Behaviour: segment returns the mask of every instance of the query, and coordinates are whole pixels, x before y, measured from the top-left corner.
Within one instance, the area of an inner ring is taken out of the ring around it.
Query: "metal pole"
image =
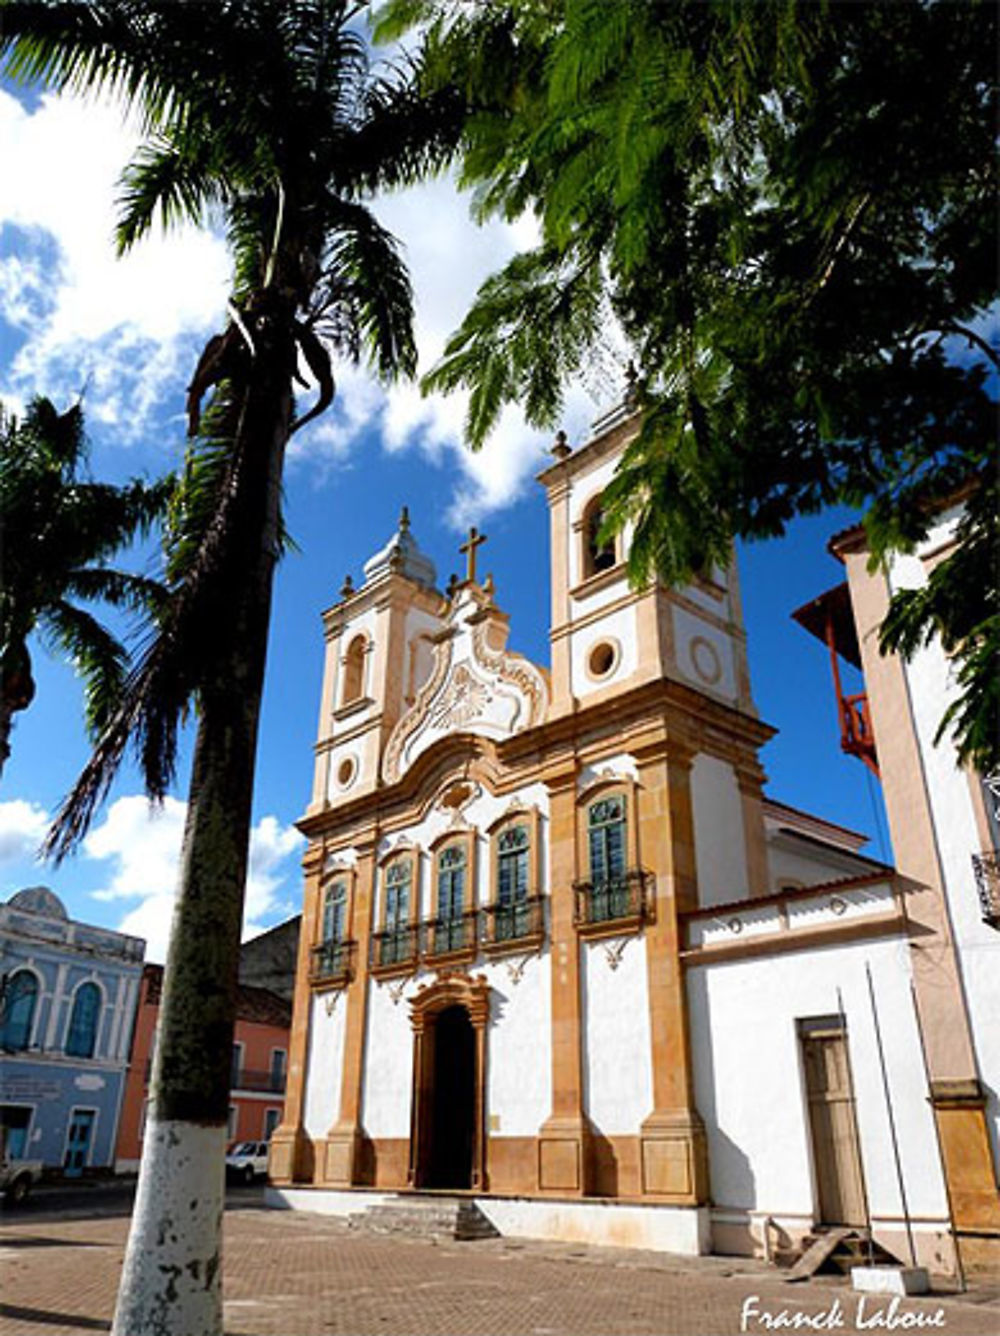
[[[967,1285],[955,1221],[952,1193],[943,1151],[940,1130],[933,1103],[930,1074],[922,1022],[921,1022],[914,981],[911,976],[910,983],[911,997],[925,1077],[928,1089],[928,1102],[930,1106],[932,1122],[942,1175],[954,1247],[959,1291],[963,1293],[967,1290]]]
[[[869,1267],[874,1265],[873,1236],[870,1207],[862,1150],[859,1138],[858,1151],[858,1166],[860,1174],[865,1217],[866,1239]],[[844,1036],[848,1085],[852,1115],[857,1127],[857,1109],[851,1060],[847,1037],[848,1032],[841,988],[837,987],[838,1010],[842,1032]]]
[[[904,1218],[910,1255],[911,1265],[916,1267],[916,1255],[912,1227],[901,1164],[896,1126],[888,1078],[872,976],[869,963],[865,961],[865,968],[884,1092],[897,1179]]]

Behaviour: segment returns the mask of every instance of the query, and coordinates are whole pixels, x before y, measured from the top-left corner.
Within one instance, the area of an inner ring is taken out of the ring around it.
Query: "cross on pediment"
[[[480,534],[475,526],[471,526],[467,541],[459,546],[459,551],[467,557],[467,563],[466,582],[474,582],[476,578],[477,549],[487,540],[485,536]]]

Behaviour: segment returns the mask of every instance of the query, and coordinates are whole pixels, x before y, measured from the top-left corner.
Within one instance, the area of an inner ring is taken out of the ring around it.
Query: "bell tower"
[[[551,617],[553,716],[571,712],[662,678],[676,681],[743,713],[756,717],[747,670],[746,641],[735,561],[680,589],[669,590],[656,583],[637,589],[629,584],[626,561],[630,532],[628,528],[610,543],[601,545],[602,495],[639,423],[631,392],[623,403],[595,421],[589,438],[574,452],[561,432],[552,452],[556,461],[538,477],[547,490],[551,537]]]
[[[396,531],[387,544],[364,564],[364,583],[356,589],[349,575],[345,580],[339,601],[323,613],[325,658],[312,797],[307,816],[340,802],[360,796],[376,788],[383,748],[390,733],[431,671],[434,638],[442,631],[448,600],[435,588],[436,572],[432,561],[422,553],[412,533],[408,510],[403,507]]]

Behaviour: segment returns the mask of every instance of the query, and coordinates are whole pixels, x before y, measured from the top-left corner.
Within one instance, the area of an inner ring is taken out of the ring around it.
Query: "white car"
[[[250,1184],[259,1176],[266,1175],[268,1166],[268,1141],[244,1141],[234,1145],[226,1155],[226,1172],[228,1177]]]

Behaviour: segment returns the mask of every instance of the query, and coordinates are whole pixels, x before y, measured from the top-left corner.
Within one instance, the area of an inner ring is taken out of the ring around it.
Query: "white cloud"
[[[167,407],[179,414],[184,390],[202,340],[222,322],[230,263],[220,236],[190,228],[146,238],[124,261],[115,259],[113,243],[117,181],[137,142],[136,133],[108,103],[46,95],[31,112],[0,91],[0,226],[7,225],[0,248],[0,312],[25,338],[0,380],[0,396],[16,404],[38,391],[64,401],[85,386],[90,420],[110,428],[109,440],[136,440]],[[322,419],[293,440],[288,456],[294,467],[314,470],[318,485],[333,471],[348,466],[361,439],[376,429],[387,451],[418,449],[439,464],[448,461],[455,475],[449,517],[456,528],[516,500],[544,460],[548,437],[529,429],[517,407],[508,409],[487,447],[473,455],[463,443],[466,394],[423,398],[414,384],[382,391],[365,371],[339,366],[336,404]],[[440,179],[377,202],[377,215],[403,243],[415,290],[421,372],[435,363],[485,277],[538,238],[533,218],[476,226],[449,179]],[[593,413],[593,403],[581,390],[568,399],[564,425],[575,440]]]
[[[100,901],[139,900],[138,904],[126,913],[118,926],[122,931],[146,938],[149,959],[165,959],[175,898],[179,858],[186,814],[186,803],[168,796],[161,807],[152,807],[142,795],[128,795],[113,802],[102,823],[85,838],[83,851],[87,858],[112,864],[106,884],[91,894]],[[287,878],[297,869],[288,861],[303,843],[303,837],[291,826],[284,826],[272,815],[264,817],[252,828],[244,914],[244,937],[256,934],[279,912],[292,906],[281,899]]]
[[[45,834],[50,820],[48,812],[42,807],[26,800],[18,799],[0,802],[0,862],[10,862],[34,857]]]
[[[186,227],[167,237],[156,232],[120,261],[114,251],[117,181],[138,140],[111,105],[67,96],[44,96],[33,113],[0,90],[0,223],[8,225],[0,255],[0,294],[4,317],[27,336],[5,372],[0,394],[16,401],[38,391],[63,400],[87,386],[87,403],[92,419],[113,425],[125,440],[138,435],[167,392],[178,396],[199,341],[222,319],[230,266],[222,240],[208,232]]]

